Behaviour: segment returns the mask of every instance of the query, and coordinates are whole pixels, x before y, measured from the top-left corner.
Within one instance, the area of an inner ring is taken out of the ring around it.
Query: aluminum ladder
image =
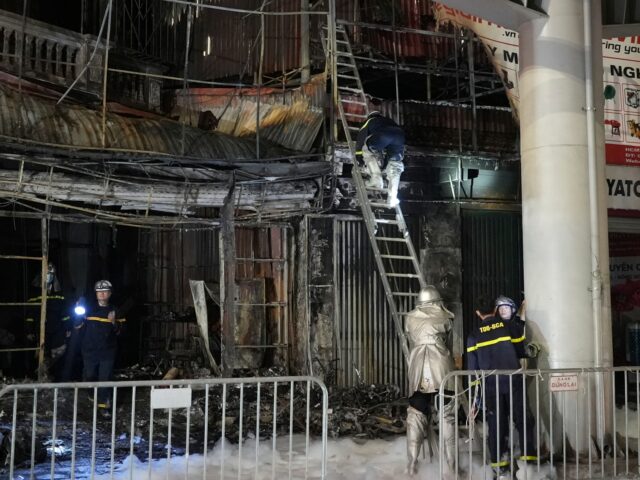
[[[409,358],[409,351],[403,329],[403,316],[412,310],[420,289],[427,285],[403,215],[399,205],[392,207],[387,206],[387,190],[367,188],[361,174],[361,168],[356,165],[355,144],[352,140],[352,131],[356,134],[369,113],[368,106],[349,39],[343,24],[336,24],[335,29],[335,56],[331,64],[335,65],[335,81],[338,95],[336,101],[342,125],[353,161],[352,176],[371,245],[397,335],[407,362]],[[326,25],[323,29],[322,42],[329,59],[332,59],[331,42]],[[349,113],[354,110],[353,105],[362,113]],[[356,119],[358,124],[354,125]]]

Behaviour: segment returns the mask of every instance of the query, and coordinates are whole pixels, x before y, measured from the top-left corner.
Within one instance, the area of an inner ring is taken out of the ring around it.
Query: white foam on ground
[[[552,480],[556,478],[556,472],[555,468],[548,464],[540,465],[539,471],[538,468],[537,463],[527,465],[523,462],[517,459],[518,467],[516,478],[519,480]]]
[[[304,437],[294,435],[291,462],[289,462],[289,438],[278,439],[274,456],[271,439],[259,441],[257,456],[260,467],[256,470],[256,441],[250,438],[243,443],[240,457],[238,444],[219,442],[205,457],[201,454],[195,454],[152,461],[150,470],[148,462],[129,457],[115,467],[114,479],[149,479],[153,480],[170,479],[266,479],[321,479],[320,461],[322,448],[320,440],[310,440],[309,455],[305,456],[306,447]],[[405,473],[406,463],[406,441],[403,435],[388,440],[378,439],[355,443],[351,438],[332,439],[328,440],[327,471],[326,478],[333,480],[395,480],[411,478]],[[421,458],[418,473],[414,479],[439,479],[439,464],[436,456],[432,463]],[[474,455],[472,479],[492,479],[491,468],[482,466],[482,459]],[[543,466],[539,474],[534,467],[528,471],[527,480],[553,479],[548,467]],[[457,478],[469,478],[467,472],[468,457],[461,452],[460,465],[466,472]],[[106,480],[111,475],[102,475],[95,478]],[[524,479],[522,469],[516,478]],[[447,474],[444,479],[456,477]]]

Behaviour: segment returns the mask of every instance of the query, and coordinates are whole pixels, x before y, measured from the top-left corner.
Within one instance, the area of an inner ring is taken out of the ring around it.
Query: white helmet
[[[515,303],[511,298],[501,295],[496,299],[495,303],[495,307],[496,309],[500,307],[501,306],[508,306],[512,309],[512,314],[516,312],[517,308],[517,307]]]
[[[420,290],[417,303],[421,305],[426,304],[440,302],[442,301],[442,297],[436,288],[432,285],[428,285]]]
[[[112,291],[112,285],[110,281],[106,280],[101,280],[97,282],[96,281],[94,288],[95,292],[102,291]]]

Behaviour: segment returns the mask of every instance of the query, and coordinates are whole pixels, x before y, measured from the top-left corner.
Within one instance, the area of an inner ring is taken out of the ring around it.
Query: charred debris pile
[[[277,383],[275,403],[273,384],[220,385],[192,386],[192,401],[189,409],[151,410],[149,388],[136,387],[135,397],[132,388],[118,387],[115,414],[102,415],[94,406],[93,389],[61,388],[57,390],[42,389],[37,392],[21,392],[17,405],[16,428],[12,428],[13,394],[0,396],[0,465],[5,465],[10,456],[11,438],[15,434],[15,466],[27,469],[31,463],[31,453],[34,445],[34,464],[48,462],[54,453],[58,464],[70,463],[72,450],[76,459],[91,457],[91,442],[95,440],[96,463],[109,464],[112,450],[115,462],[124,460],[131,452],[140,459],[149,459],[149,447],[153,458],[163,458],[169,449],[175,455],[183,455],[188,447],[191,453],[201,453],[214,447],[223,435],[232,444],[259,435],[260,440],[272,438],[274,433],[279,437],[292,433],[319,436],[322,430],[322,391],[314,386],[307,388],[306,382],[293,384],[285,381]],[[404,421],[407,402],[396,386],[364,384],[349,388],[329,387],[328,432],[330,437],[350,436],[363,441],[403,433],[405,429]],[[119,372],[118,379],[157,379],[157,364],[134,365]],[[237,373],[247,377],[276,377],[286,375],[284,369],[271,368]],[[199,372],[206,376],[207,370],[203,367]],[[180,372],[173,368],[173,373],[177,378]],[[52,431],[55,415],[55,437]]]

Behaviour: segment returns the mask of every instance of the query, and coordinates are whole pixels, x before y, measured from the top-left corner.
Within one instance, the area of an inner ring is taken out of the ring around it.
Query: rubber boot
[[[363,160],[366,169],[369,175],[369,178],[365,180],[365,187],[372,189],[383,189],[383,180],[379,162],[380,155],[369,149],[366,145],[362,147],[363,156]]]
[[[446,466],[445,470],[452,474],[456,474],[456,436],[455,413],[455,403],[454,399],[450,399],[448,403],[444,405],[441,417],[441,424],[444,448],[444,458],[446,462]]]
[[[428,417],[418,410],[410,406],[407,409],[407,419],[406,423],[407,427],[407,453],[408,459],[407,472],[409,476],[416,475],[418,468],[418,459],[421,448],[422,449],[428,426]]]
[[[399,188],[400,178],[404,168],[402,161],[390,161],[385,171],[385,173],[388,183],[388,188],[387,203],[389,207],[395,207],[399,202],[397,197]]]

